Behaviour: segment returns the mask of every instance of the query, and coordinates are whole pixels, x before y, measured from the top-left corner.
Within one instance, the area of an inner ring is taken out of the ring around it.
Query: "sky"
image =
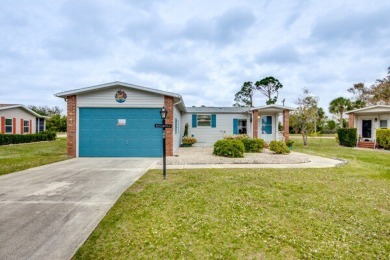
[[[296,101],[304,88],[308,88],[312,94],[319,97],[319,104],[326,111],[331,100],[340,96],[351,97],[347,90],[359,81],[371,86],[376,79],[385,77],[390,63],[390,0],[313,1],[303,0],[214,0],[181,1],[159,0],[55,0],[0,0],[0,103],[46,106],[58,106],[66,111],[66,101],[54,96],[55,93],[117,81],[173,92],[182,95],[186,106],[233,106],[235,94],[246,81],[256,81],[269,76],[277,78],[284,86],[279,93],[279,105],[284,98],[286,106],[296,107]],[[265,106],[266,98],[257,92],[254,97],[254,106]]]

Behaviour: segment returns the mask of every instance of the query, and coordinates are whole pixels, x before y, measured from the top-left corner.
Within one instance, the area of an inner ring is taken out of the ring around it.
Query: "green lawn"
[[[168,170],[168,180],[162,181],[161,171],[155,170],[150,171],[125,192],[74,257],[76,259],[174,259],[178,258],[191,259],[299,259],[303,258],[328,259],[341,258],[346,259],[385,259],[389,257],[390,247],[390,156],[390,152],[361,151],[337,146],[333,139],[321,139],[309,140],[309,147],[303,148],[297,138],[296,150],[332,157],[346,158],[350,163],[342,167],[323,169],[224,169]]]
[[[58,138],[57,140],[48,142],[44,142],[23,144],[3,146],[0,146],[0,175],[2,175],[22,170],[55,162],[64,160],[68,158],[66,154],[66,139],[62,138]]]

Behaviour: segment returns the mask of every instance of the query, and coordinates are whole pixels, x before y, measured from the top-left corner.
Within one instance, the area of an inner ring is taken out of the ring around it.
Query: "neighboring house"
[[[40,115],[28,108],[22,105],[18,104],[0,104],[0,134],[27,134],[40,132],[45,131],[46,127],[46,121],[47,117]]]
[[[353,110],[345,112],[349,115],[349,127],[353,128],[357,128],[358,135],[360,140],[366,142],[366,145],[362,142],[357,143],[359,146],[372,147],[372,149],[375,144],[376,140],[376,129],[384,128],[385,129],[390,128],[390,105],[376,105],[372,106]]]
[[[263,138],[267,141],[288,139],[288,132],[289,112],[292,108],[275,105],[253,108],[227,107],[185,107],[183,99],[179,94],[148,88],[120,82],[115,82],[67,91],[55,94],[58,97],[64,98],[67,102],[67,119],[68,155],[75,157],[158,157],[162,156],[162,128],[156,128],[154,124],[161,124],[160,110],[164,106],[169,113],[164,123],[171,124],[172,128],[166,128],[166,150],[168,156],[172,156],[180,145],[186,123],[189,123],[189,135],[198,139],[197,145],[210,145],[227,135],[245,133],[252,137],[258,137]],[[278,121],[281,114],[283,115],[283,126],[286,131],[278,131]]]

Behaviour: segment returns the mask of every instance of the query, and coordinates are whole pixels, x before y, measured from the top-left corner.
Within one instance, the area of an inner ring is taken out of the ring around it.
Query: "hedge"
[[[357,129],[355,128],[340,128],[336,130],[338,131],[337,132],[339,143],[340,145],[348,147],[355,147],[357,143]]]
[[[215,155],[227,157],[236,158],[244,157],[245,148],[243,143],[241,140],[231,139],[222,139],[224,140],[219,140],[214,144],[214,148],[213,153]]]
[[[376,141],[379,146],[385,149],[389,150],[390,148],[390,129],[377,129],[376,132]]]
[[[33,134],[0,134],[0,145],[7,145],[12,144],[27,143],[43,141],[51,141],[56,139],[56,134],[55,132],[51,132],[45,131],[46,132],[42,132]]]

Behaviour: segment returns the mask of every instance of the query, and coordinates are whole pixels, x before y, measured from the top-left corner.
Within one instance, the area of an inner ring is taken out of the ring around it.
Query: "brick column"
[[[286,142],[287,141],[289,140],[289,120],[290,116],[289,114],[289,110],[283,110],[283,134]]]
[[[253,110],[252,113],[252,118],[253,134],[253,138],[258,138],[259,119],[258,118],[259,114],[258,110]]]
[[[67,99],[67,152],[68,156],[72,157],[76,157],[76,127],[77,119],[77,96],[73,95],[74,96],[68,96]]]
[[[165,108],[168,112],[165,122],[167,124],[172,124],[173,126],[174,108],[173,106],[174,102],[173,97],[165,96],[164,97],[164,106]],[[166,155],[169,156],[173,156],[173,128],[166,128]]]
[[[348,122],[349,128],[354,128],[355,126],[354,121],[355,123],[355,115],[354,113],[350,113],[349,116],[349,120]]]

